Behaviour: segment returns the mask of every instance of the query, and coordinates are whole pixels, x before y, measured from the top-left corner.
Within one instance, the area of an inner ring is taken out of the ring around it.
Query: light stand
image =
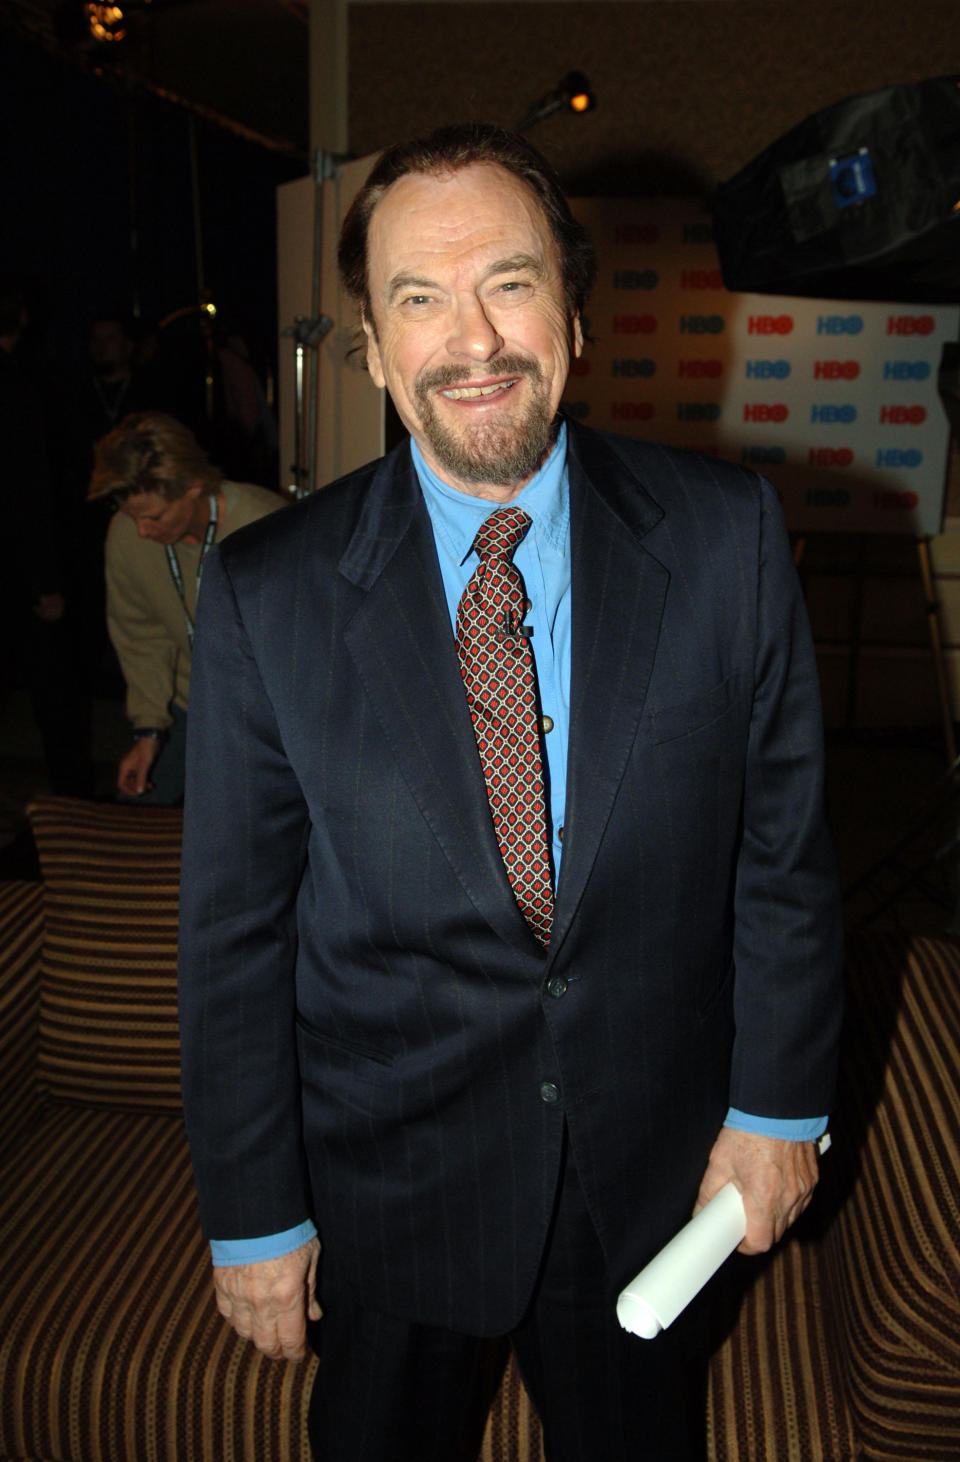
[[[293,324],[282,331],[283,338],[293,338],[295,370],[294,405],[294,459],[290,469],[292,479],[287,489],[294,498],[306,497],[315,490],[317,438],[318,380],[318,349],[321,342],[334,326],[333,319],[320,311],[319,304],[323,230],[323,183],[337,177],[338,156],[318,148],[315,158],[314,184],[313,254],[311,288],[311,316],[294,316]],[[303,441],[304,393],[308,388],[309,394],[307,405],[307,441]],[[308,350],[312,364],[310,372],[306,368]]]
[[[282,331],[283,338],[292,338],[294,342],[295,381],[294,392],[294,460],[291,464],[291,481],[287,490],[293,498],[307,497],[313,489],[316,439],[316,389],[311,391],[309,419],[310,433],[305,454],[302,429],[305,382],[306,351],[315,352],[322,340],[333,327],[333,320],[324,314],[315,319],[295,315],[293,324]]]

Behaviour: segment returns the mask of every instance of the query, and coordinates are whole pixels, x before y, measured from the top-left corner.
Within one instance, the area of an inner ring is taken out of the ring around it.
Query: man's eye
[[[416,305],[420,305],[429,303],[432,297],[420,294],[407,297],[406,303]]]

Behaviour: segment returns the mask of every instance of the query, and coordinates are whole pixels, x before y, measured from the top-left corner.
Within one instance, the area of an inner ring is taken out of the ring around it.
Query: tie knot
[[[477,533],[473,545],[475,552],[483,560],[493,557],[510,559],[530,527],[531,519],[525,511],[515,506],[507,506],[497,510],[487,518]]]

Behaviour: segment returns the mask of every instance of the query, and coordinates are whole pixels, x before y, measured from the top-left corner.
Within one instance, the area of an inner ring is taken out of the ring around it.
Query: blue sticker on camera
[[[844,157],[830,159],[830,175],[837,208],[845,208],[862,202],[876,194],[877,187],[869,148],[861,147],[858,152]]]

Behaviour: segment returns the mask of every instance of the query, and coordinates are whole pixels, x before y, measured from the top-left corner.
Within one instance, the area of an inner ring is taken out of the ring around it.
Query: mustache
[[[417,396],[423,396],[433,390],[470,384],[477,374],[476,367],[451,363],[421,372],[416,379],[415,388]],[[542,371],[537,360],[525,356],[505,354],[483,363],[483,376],[493,375],[528,376],[535,380],[542,380]]]

